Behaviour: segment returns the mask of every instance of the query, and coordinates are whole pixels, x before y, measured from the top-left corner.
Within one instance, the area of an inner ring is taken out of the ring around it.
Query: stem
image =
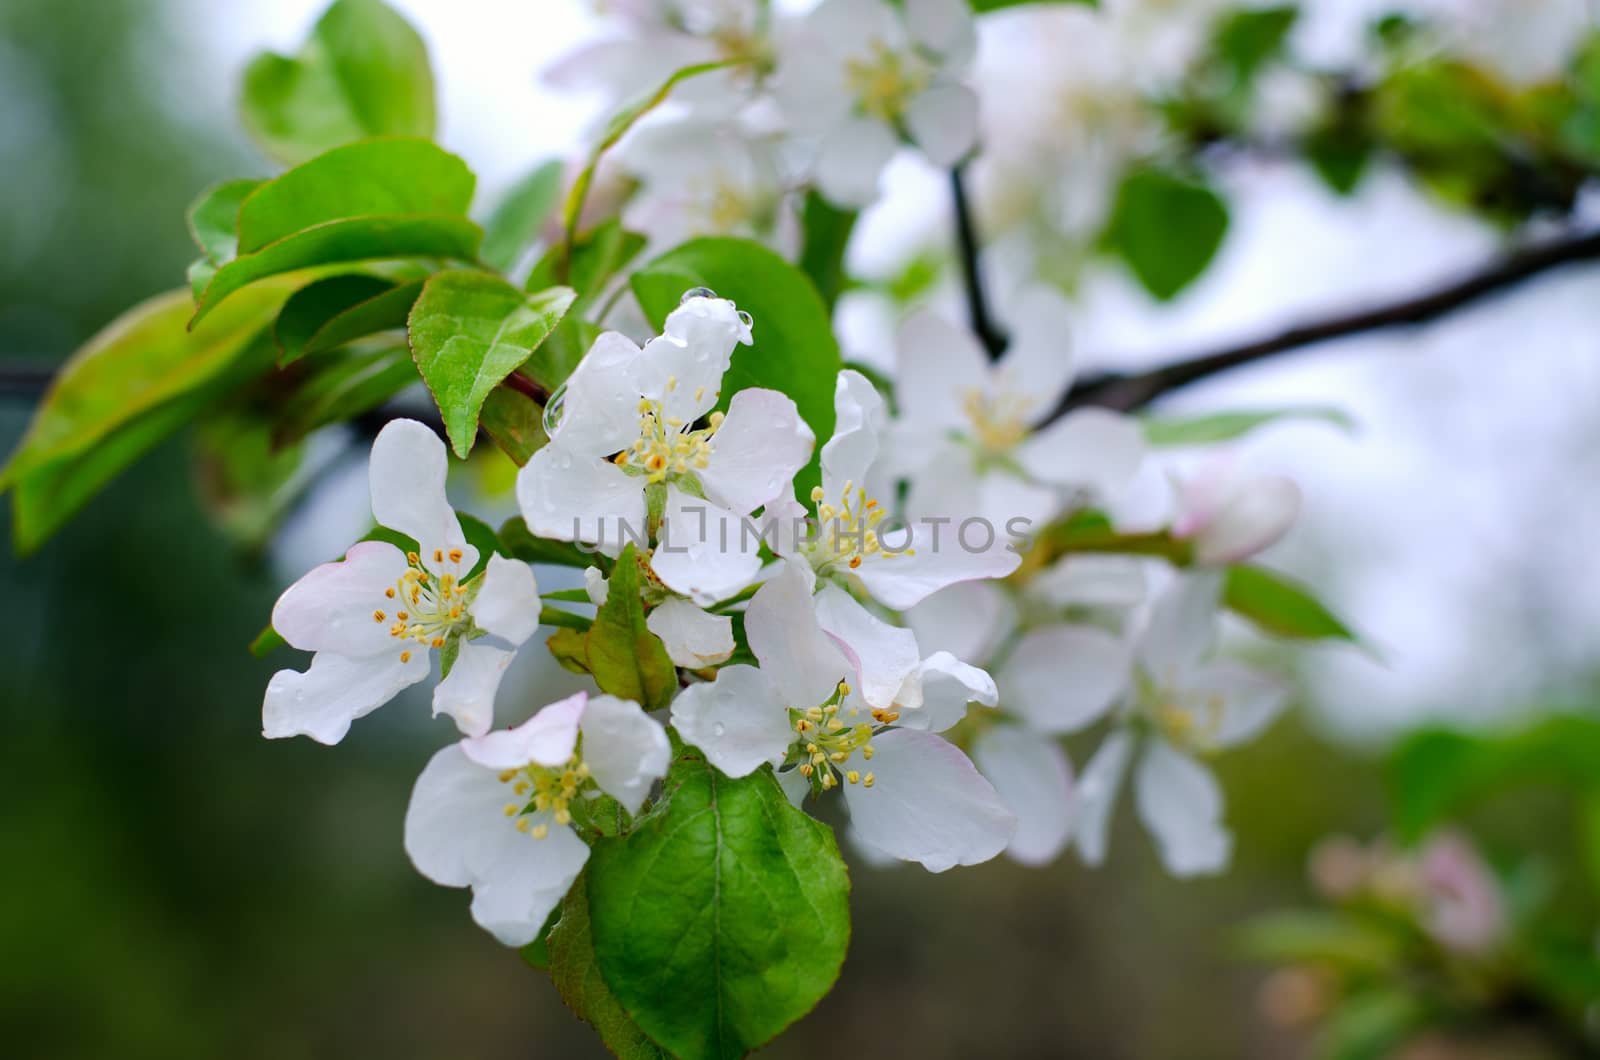
[[[995,328],[988,310],[979,260],[979,245],[964,181],[964,162],[951,169],[951,189],[957,230],[958,248],[962,266],[971,327],[974,333],[980,340],[992,359],[998,359],[1006,344],[1005,339]]]
[[[546,388],[518,370],[514,370],[504,379],[504,385],[528,397],[542,407],[548,402],[549,393]]]

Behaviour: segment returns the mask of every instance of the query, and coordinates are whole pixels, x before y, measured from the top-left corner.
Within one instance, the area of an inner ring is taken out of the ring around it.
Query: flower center
[[[649,483],[659,483],[674,475],[681,475],[706,468],[713,450],[711,440],[725,417],[720,411],[711,413],[708,427],[697,431],[685,431],[686,424],[680,419],[664,416],[660,401],[642,397],[639,404],[640,422],[640,435],[631,447],[620,452],[615,458],[615,463],[625,468],[636,468],[645,475]],[[666,388],[670,391],[677,387],[676,377],[669,377]],[[694,396],[697,402],[704,398],[704,387],[700,387]]]
[[[462,551],[437,549],[433,554],[434,564],[448,568],[443,574],[434,574],[422,566],[420,556],[415,552],[407,553],[408,569],[384,595],[394,613],[383,607],[374,610],[372,617],[377,624],[393,620],[389,630],[390,636],[408,644],[401,652],[401,662],[410,662],[413,644],[425,649],[444,647],[449,638],[466,631],[472,622],[467,612],[469,589],[461,580]]]
[[[576,750],[566,763],[552,768],[531,763],[521,769],[507,770],[499,774],[499,781],[509,785],[515,801],[508,801],[503,809],[506,817],[515,819],[515,828],[537,839],[544,839],[549,833],[549,823],[534,824],[530,814],[550,813],[556,825],[565,826],[573,822],[571,806],[591,780],[590,768]]]
[[[1032,398],[1007,392],[992,393],[974,386],[963,391],[963,406],[971,426],[971,436],[986,453],[996,455],[1007,453],[1023,441],[1029,432],[1025,416],[1034,404]]]
[[[847,782],[870,788],[875,784],[875,775],[869,771],[864,774],[849,765],[857,753],[864,762],[873,758],[874,750],[870,742],[875,732],[871,724],[864,722],[852,724],[840,718],[840,701],[849,694],[849,686],[841,681],[834,696],[822,705],[802,710],[791,708],[789,712],[795,738],[786,756],[788,761],[799,763],[798,770],[811,784],[814,791],[826,791],[838,785],[841,777]],[[873,711],[873,719],[886,724],[898,718],[897,712]]]
[[[865,114],[895,123],[904,112],[911,99],[926,87],[929,78],[925,71],[915,68],[899,53],[891,49],[879,39],[870,43],[870,56],[847,61],[845,69],[847,87]]]
[[[1190,751],[1203,752],[1211,750],[1224,719],[1225,701],[1221,695],[1213,692],[1188,691],[1168,685],[1150,690],[1142,699],[1141,710],[1160,733],[1173,745]]]
[[[879,556],[885,559],[914,554],[914,548],[885,548],[878,529],[888,513],[878,501],[867,497],[864,488],[856,488],[853,482],[846,481],[836,504],[827,503],[825,491],[820,486],[813,489],[811,499],[817,506],[817,532],[813,539],[801,547],[816,572],[823,573],[840,564],[852,570],[859,568],[865,557]]]

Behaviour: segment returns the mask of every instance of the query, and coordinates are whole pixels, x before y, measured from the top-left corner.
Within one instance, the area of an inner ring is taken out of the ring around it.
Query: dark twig
[[[996,330],[988,309],[979,260],[979,244],[964,180],[964,164],[958,164],[951,172],[951,189],[957,232],[957,237],[972,331],[981,341],[992,359],[999,357],[1006,344],[1004,337]]]
[[[1144,407],[1169,392],[1207,378],[1287,352],[1362,333],[1431,322],[1452,311],[1562,265],[1600,257],[1600,231],[1567,237],[1517,250],[1477,272],[1432,291],[1376,307],[1345,313],[1289,328],[1268,337],[1178,361],[1141,373],[1104,375],[1083,379],[1069,392],[1056,412],[1057,416],[1078,407],[1095,406],[1131,411]]]
[[[0,363],[0,397],[19,397],[34,399],[47,390],[58,367],[54,362],[29,360],[9,363]]]

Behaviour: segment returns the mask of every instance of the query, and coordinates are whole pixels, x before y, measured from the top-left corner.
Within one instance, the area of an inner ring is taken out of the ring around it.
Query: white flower
[[[1089,490],[1102,497],[1124,488],[1138,471],[1145,449],[1140,427],[1130,418],[1104,409],[1084,408],[1050,420],[1076,373],[1070,350],[1070,311],[1058,295],[1036,287],[1020,298],[1009,347],[999,361],[992,363],[973,334],[927,312],[912,317],[902,326],[897,339],[896,395],[899,413],[891,438],[895,464],[913,483],[908,505],[913,513],[961,511],[983,516],[998,525],[1017,517],[1037,527],[1062,511],[1066,490]]]
[[[585,864],[590,850],[571,826],[602,793],[615,799],[628,814],[636,813],[653,783],[667,772],[671,750],[666,732],[634,702],[581,692],[545,707],[521,726],[463,740],[436,753],[417,780],[405,819],[405,849],[421,874],[444,886],[473,888],[472,918],[507,946],[522,946],[532,941]]]
[[[772,390],[751,387],[734,395],[726,416],[712,411],[736,344],[751,342],[750,322],[731,302],[692,291],[665,321],[665,333],[640,348],[618,333],[602,334],[567,382],[550,443],[538,451],[518,475],[518,503],[532,533],[549,538],[590,543],[615,556],[628,540],[643,541],[647,531],[647,488],[663,487],[663,534],[650,566],[665,585],[704,604],[718,600],[747,585],[759,569],[759,541],[744,529],[743,518],[776,494],[809,459],[815,438],[789,397]],[[696,429],[695,422],[709,413],[708,426]]]
[[[617,153],[618,165],[640,184],[624,208],[623,219],[629,230],[644,233],[655,247],[671,247],[700,235],[738,235],[765,240],[775,232],[784,191],[776,157],[766,138],[733,123],[689,119],[640,129]]]
[[[815,144],[814,176],[821,193],[841,206],[862,207],[876,198],[880,173],[898,148],[902,128],[936,166],[951,166],[970,152],[976,135],[977,98],[960,80],[975,46],[971,13],[964,0],[907,0],[900,6],[881,0],[824,0],[804,20],[781,35],[774,91],[795,134]]]
[[[442,442],[424,424],[400,419],[385,426],[373,444],[370,466],[372,512],[379,524],[417,541],[419,550],[408,554],[390,543],[370,540],[353,546],[343,560],[316,567],[284,592],[273,610],[273,627],[291,646],[316,653],[307,672],[278,671],[268,685],[263,710],[263,733],[270,738],[304,734],[329,745],[341,740],[353,722],[429,675],[431,650],[454,645],[459,651],[450,673],[434,690],[433,713],[452,715],[462,733],[482,734],[491,727],[495,692],[516,648],[532,635],[539,623],[540,597],[530,567],[494,554],[480,577],[464,580],[479,561],[478,551],[468,543],[444,493],[449,460]],[[487,633],[510,648],[475,639]]]
[[[722,669],[714,682],[689,686],[672,704],[672,722],[685,741],[701,749],[714,766],[731,776],[744,776],[765,764],[789,766],[779,777],[792,797],[842,786],[854,829],[873,848],[936,871],[987,860],[1003,850],[1017,824],[992,787],[958,748],[927,730],[950,724],[957,698],[963,711],[971,699],[993,703],[994,686],[981,671],[938,657],[920,661],[898,631],[848,607],[840,589],[812,601],[812,575],[799,564],[788,563],[755,594],[746,613],[745,629],[760,668],[738,664]],[[911,728],[905,722],[921,712],[927,728]],[[902,692],[918,700],[916,707],[895,702]]]
[[[1195,563],[1211,567],[1239,562],[1257,554],[1281,539],[1297,518],[1301,502],[1300,490],[1292,480],[1280,475],[1256,475],[1245,472],[1230,460],[1224,459],[1213,461],[1180,487],[1180,512],[1172,528],[1173,536],[1193,542]]]
[[[835,395],[836,427],[821,453],[822,485],[811,493],[817,510],[814,525],[802,529],[803,508],[785,498],[766,506],[777,528],[770,540],[777,553],[806,561],[820,578],[858,582],[878,603],[903,611],[949,585],[1009,575],[1022,562],[1012,545],[1006,529],[970,512],[951,510],[925,514],[910,522],[894,518],[879,497],[892,496],[888,466],[878,458],[886,415],[882,398],[862,374],[850,369],[839,373]]]
[[[731,617],[712,614],[681,597],[669,597],[650,611],[646,621],[647,628],[661,640],[669,657],[676,666],[697,670],[727,661],[735,649]]]

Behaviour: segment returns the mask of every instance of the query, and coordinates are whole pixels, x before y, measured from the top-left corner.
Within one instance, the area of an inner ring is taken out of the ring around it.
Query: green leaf
[[[1224,586],[1224,603],[1230,609],[1248,620],[1265,632],[1279,636],[1300,639],[1335,639],[1355,642],[1358,637],[1316,598],[1308,588],[1278,573],[1254,565],[1236,565],[1228,569]]]
[[[359,345],[331,352],[315,361],[308,374],[292,390],[292,399],[283,405],[274,436],[277,445],[291,444],[322,427],[349,420],[381,405],[418,379],[417,370],[409,349],[403,345]]]
[[[1216,54],[1230,72],[1236,84],[1245,84],[1252,80],[1257,72],[1281,54],[1298,14],[1298,8],[1290,6],[1241,9],[1227,13],[1218,24],[1213,40]]]
[[[425,44],[408,22],[380,0],[337,0],[325,11],[297,59],[264,52],[251,61],[244,75],[242,110],[245,126],[266,153],[286,165],[296,165],[332,147],[371,136],[390,135],[433,137],[435,124],[434,86]]]
[[[314,468],[307,465],[301,446],[278,447],[272,442],[273,423],[253,410],[233,408],[201,421],[195,440],[196,477],[201,498],[216,525],[233,541],[251,551],[260,550],[314,477]]]
[[[471,271],[446,271],[429,278],[411,313],[409,324],[411,346],[418,367],[443,415],[444,423],[456,455],[465,459],[475,441],[480,410],[492,390],[533,355],[566,313],[575,296],[570,288],[555,288],[529,296],[493,274]]]
[[[509,458],[520,467],[526,464],[534,452],[547,443],[548,439],[543,424],[543,407],[530,397],[507,386],[500,386],[492,390],[486,399],[480,414],[480,426]]]
[[[331,320],[350,309],[393,289],[394,284],[379,277],[352,272],[313,282],[291,296],[275,322],[273,333],[280,351],[279,364],[286,365],[313,351],[310,347],[314,336]]]
[[[528,290],[539,290],[557,283],[564,266],[569,286],[579,293],[567,316],[530,362],[527,370],[531,376],[552,390],[568,377],[599,334],[599,328],[583,320],[605,292],[610,281],[636,257],[646,243],[643,236],[623,230],[618,219],[610,219],[581,237],[568,254],[562,246],[553,247],[536,263],[525,285]]]
[[[831,309],[846,286],[845,253],[858,216],[856,211],[842,210],[829,203],[817,192],[811,191],[806,194],[802,212],[803,243],[799,265],[810,278],[826,305]]]
[[[1260,915],[1247,922],[1237,936],[1237,947],[1244,955],[1256,960],[1276,964],[1306,963],[1332,966],[1348,972],[1367,974],[1380,973],[1398,963],[1404,954],[1406,938],[1384,930],[1380,925],[1346,913],[1327,910],[1289,910]]]
[[[1228,226],[1228,210],[1222,199],[1210,188],[1160,170],[1140,169],[1124,177],[1107,230],[1107,243],[1126,261],[1142,285],[1158,300],[1169,300],[1200,276],[1217,252]]]
[[[604,1044],[621,1060],[652,1060],[669,1057],[633,1021],[606,984],[595,958],[587,899],[587,879],[586,875],[579,877],[562,903],[559,920],[548,935],[548,967],[553,981],[564,1002],[578,1017],[593,1026]]]
[[[354,303],[330,317],[305,340],[303,352],[307,354],[322,353],[348,344],[356,340],[384,332],[401,330],[406,327],[411,310],[423,288],[423,281],[396,284],[366,300]]]
[[[258,188],[245,199],[238,212],[238,256],[217,269],[200,298],[193,319],[198,322],[226,297],[244,287],[271,275],[321,266],[382,259],[412,257],[474,259],[482,233],[467,217],[475,178],[460,159],[424,140],[390,138],[363,142],[332,150]]]
[[[599,608],[587,637],[586,650],[589,669],[602,691],[641,703],[647,711],[666,707],[678,689],[677,672],[659,638],[647,628],[641,596],[641,575],[633,544],[629,544],[618,558],[610,579],[607,601]]]
[[[521,516],[513,516],[500,527],[498,536],[507,555],[527,562],[572,567],[580,569],[599,565],[605,558],[584,551],[571,542],[560,542],[534,536]]]
[[[1025,5],[1050,3],[1061,4],[1075,4],[1096,8],[1100,5],[1098,0],[968,0],[974,12],[980,14],[992,11]]]
[[[513,187],[498,204],[484,226],[485,234],[481,256],[485,263],[502,272],[509,272],[537,238],[542,226],[556,205],[560,196],[563,168],[561,160],[551,160],[536,168]]]
[[[40,405],[26,434],[0,475],[0,490],[13,487],[17,546],[26,551],[43,541],[106,481],[195,416],[222,392],[271,366],[271,343],[258,341],[290,292],[289,284],[279,283],[259,287],[192,332],[184,327],[190,310],[187,291],[169,292],[134,307],[96,335],[62,367]]]
[[[264,658],[281,648],[288,647],[287,643],[279,633],[269,624],[259,633],[249,646],[250,653],[257,658]]]
[[[1359,184],[1367,169],[1373,153],[1371,137],[1359,128],[1338,124],[1330,124],[1309,133],[1302,146],[1306,158],[1318,175],[1331,190],[1342,196],[1351,194]]]
[[[736,349],[722,388],[722,408],[737,391],[750,387],[767,387],[790,395],[819,441],[810,466],[797,477],[798,494],[805,497],[820,480],[818,453],[834,429],[834,390],[841,361],[828,310],[806,274],[767,248],[746,240],[719,237],[693,240],[657,258],[632,275],[632,287],[649,320],[659,328],[687,289],[704,286],[731,300],[754,317],[754,344]]]
[[[189,208],[187,220],[191,235],[209,263],[219,266],[236,256],[238,244],[237,221],[242,202],[265,182],[257,179],[240,179],[226,182],[213,186],[200,196]]]
[[[583,206],[600,160],[632,127],[637,121],[665,101],[679,83],[706,73],[744,64],[750,60],[741,58],[703,63],[683,68],[674,72],[656,89],[644,97],[624,106],[609,120],[587,162],[576,178],[563,205],[562,217],[565,234],[564,244],[569,249],[576,243],[578,226],[582,218]],[[564,264],[560,281],[569,282]]]
[[[1324,1025],[1318,1037],[1319,1050],[1317,1055],[1325,1060],[1388,1060],[1423,1021],[1426,1015],[1422,1001],[1401,987],[1381,985],[1344,999]]]
[[[1271,409],[1243,410],[1208,414],[1185,418],[1147,418],[1142,423],[1146,442],[1155,447],[1205,445],[1236,439],[1264,425],[1285,420],[1307,420],[1324,422],[1348,432],[1355,432],[1356,424],[1352,417],[1341,409],[1330,406],[1305,406]]]
[[[770,1040],[814,1007],[836,981],[849,938],[848,877],[830,829],[789,804],[769,768],[739,779],[728,779],[697,756],[680,759],[668,776],[663,797],[627,836],[596,841],[587,870],[593,946],[605,983],[642,1030],[675,1055],[700,1058],[740,1057]]]

